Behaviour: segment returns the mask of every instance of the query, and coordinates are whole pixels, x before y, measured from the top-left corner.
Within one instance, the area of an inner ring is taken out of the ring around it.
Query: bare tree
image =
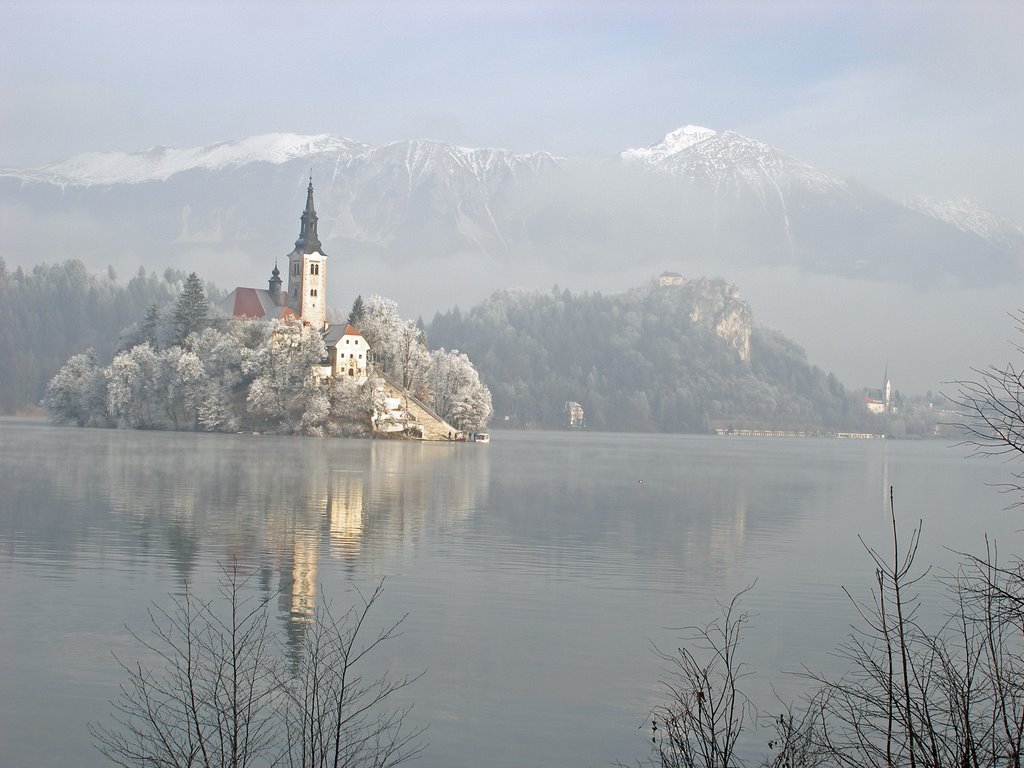
[[[366,677],[367,656],[397,637],[401,619],[365,639],[370,611],[381,595],[382,585],[336,620],[328,607],[314,614],[296,664],[287,664],[287,654],[270,625],[269,596],[252,597],[252,575],[242,573],[236,563],[224,569],[219,600],[203,601],[188,589],[167,608],[151,607],[149,631],[143,634],[128,630],[151,656],[151,662],[120,663],[127,677],[113,703],[113,725],[89,724],[97,747],[113,764],[127,768],[244,768],[248,766],[334,766],[386,768],[420,753],[422,728],[407,728],[407,708],[391,706],[391,697],[416,678],[392,679],[388,674]]]
[[[98,749],[116,765],[126,768],[149,766],[186,767],[273,765],[273,751],[279,739],[279,725],[275,713],[282,699],[277,657],[273,654],[267,600],[246,597],[249,580],[234,563],[225,569],[220,591],[225,613],[216,601],[203,601],[188,589],[182,597],[174,597],[168,610],[157,606],[149,608],[150,632],[141,635],[128,627],[129,632],[155,659],[151,664],[119,662],[127,676],[113,705],[115,726],[89,724]]]
[[[396,765],[420,753],[424,746],[420,739],[425,728],[405,728],[409,707],[386,707],[390,698],[420,677],[392,678],[386,675],[366,676],[363,669],[366,657],[381,645],[395,638],[404,617],[368,636],[364,629],[370,610],[380,597],[383,585],[379,584],[367,598],[360,593],[361,604],[352,607],[339,618],[334,616],[329,605],[318,611],[315,622],[305,636],[305,649],[297,669],[286,685],[289,701],[285,708],[287,744],[286,765],[307,768],[358,768],[362,766],[385,768]]]
[[[976,378],[955,381],[956,393],[950,398],[959,411],[959,421],[955,424],[965,435],[963,444],[971,447],[975,456],[995,456],[1024,455],[1024,370],[1010,361],[1003,365],[991,365],[974,371]],[[1005,486],[1005,491],[1018,492],[1024,490],[1024,473],[1019,472],[1014,475],[1017,482]],[[1024,311],[1018,311],[1012,315],[1018,333],[1024,333]],[[1014,350],[1024,354],[1024,346],[1014,343]],[[1024,501],[1017,501],[1013,506],[1024,505]]]
[[[656,708],[652,714],[652,743],[656,764],[664,768],[718,768],[734,765],[737,742],[752,712],[750,702],[740,688],[740,682],[748,673],[738,654],[743,627],[748,621],[748,615],[740,611],[739,604],[749,587],[733,597],[729,604],[722,606],[722,616],[703,626],[686,628],[685,643],[669,654],[655,648],[656,655],[667,665],[661,685],[667,693],[667,703]]]

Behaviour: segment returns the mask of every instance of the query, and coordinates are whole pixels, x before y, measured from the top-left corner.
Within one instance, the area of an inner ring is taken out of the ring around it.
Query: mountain
[[[114,267],[133,272],[140,265],[194,269],[224,286],[259,279],[288,251],[307,177],[313,173],[324,249],[347,259],[345,279],[359,286],[352,294],[404,283],[410,292],[458,280],[481,296],[524,275],[566,281],[631,270],[630,280],[664,268],[701,264],[723,275],[735,267],[792,267],[807,273],[922,284],[931,282],[986,286],[1018,277],[1024,246],[1019,230],[998,238],[959,223],[938,208],[894,201],[853,180],[837,179],[768,144],[730,132],[685,125],[651,146],[626,150],[614,157],[558,157],[545,152],[521,154],[501,149],[470,149],[424,139],[373,145],[333,135],[274,134],[190,149],[155,148],[135,153],[89,153],[33,169],[0,169],[0,249],[12,264],[80,258],[92,268]]]
[[[1024,227],[1012,223],[982,208],[968,198],[960,198],[952,201],[921,197],[906,200],[906,205],[912,209],[950,224],[963,232],[978,236],[1002,251],[1013,253],[1024,253]]]
[[[650,147],[622,151],[622,161],[671,181],[690,209],[679,214],[695,243],[711,235],[713,255],[744,263],[794,264],[807,271],[875,279],[923,282],[951,279],[976,285],[1019,276],[1024,256],[1024,240],[994,239],[978,229],[962,226],[936,207],[899,203],[854,181],[836,178],[768,144],[728,131],[722,132],[686,125]]]

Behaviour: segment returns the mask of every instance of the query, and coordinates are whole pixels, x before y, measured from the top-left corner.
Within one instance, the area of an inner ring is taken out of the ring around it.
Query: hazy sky
[[[117,2],[6,0],[0,7],[0,166],[35,166],[87,150],[137,150],[160,144],[182,148],[276,131],[335,133],[373,143],[410,138],[435,138],[473,146],[500,146],[522,151],[545,149],[561,154],[608,154],[656,142],[666,132],[687,123],[734,130],[767,141],[831,172],[855,177],[891,195],[968,196],[1017,222],[1024,221],[1024,190],[1019,178],[1024,162],[1024,2],[776,2],[532,2]]]

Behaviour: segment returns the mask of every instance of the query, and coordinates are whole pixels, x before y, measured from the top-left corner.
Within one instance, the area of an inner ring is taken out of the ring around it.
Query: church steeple
[[[275,304],[279,306],[283,304],[281,297],[281,291],[282,281],[276,261],[272,272],[272,276],[269,281],[269,293],[272,300]]]
[[[296,250],[302,253],[322,252],[322,248],[317,231],[317,222],[318,218],[315,209],[314,202],[312,176],[311,174],[308,186],[306,206],[301,216],[301,227],[299,237],[295,244]]]
[[[326,327],[326,257],[317,233],[317,216],[314,203],[312,174],[308,184],[306,205],[301,217],[301,230],[294,249],[288,256],[289,266],[287,304],[304,322],[319,331]]]

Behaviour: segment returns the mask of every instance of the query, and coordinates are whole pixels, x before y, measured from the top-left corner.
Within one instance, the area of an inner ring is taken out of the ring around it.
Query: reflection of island
[[[489,482],[489,451],[458,445],[350,440],[327,441],[266,437],[47,428],[39,430],[47,445],[10,470],[31,473],[32,497],[7,500],[17,505],[23,541],[36,542],[58,554],[60,562],[73,565],[77,551],[153,552],[191,582],[210,578],[209,572],[196,573],[202,563],[237,561],[243,569],[260,570],[263,589],[279,592],[279,608],[296,627],[315,613],[324,557],[340,562],[344,572],[354,576],[360,568],[412,550],[432,530],[461,524],[486,494]]]

